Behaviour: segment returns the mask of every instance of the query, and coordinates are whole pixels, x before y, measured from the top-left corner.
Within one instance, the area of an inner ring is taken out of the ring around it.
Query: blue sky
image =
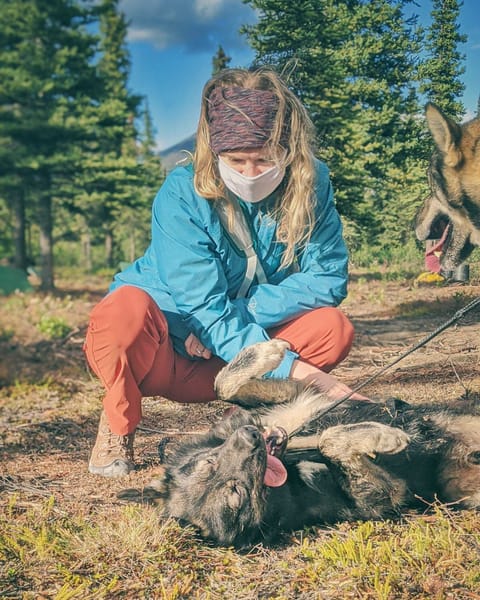
[[[120,7],[130,24],[128,41],[132,62],[130,83],[131,91],[147,96],[156,131],[157,146],[161,151],[189,137],[196,129],[199,112],[201,91],[212,70],[212,59],[220,43],[231,58],[230,66],[248,66],[254,54],[238,31],[242,24],[255,22],[255,12],[240,0],[121,0]],[[460,17],[461,33],[468,34],[468,41],[460,48],[466,56],[464,80],[466,90],[463,100],[469,116],[474,115],[480,90],[480,0],[464,0]],[[428,25],[430,21],[431,1],[418,0],[408,12],[418,14],[422,24]]]

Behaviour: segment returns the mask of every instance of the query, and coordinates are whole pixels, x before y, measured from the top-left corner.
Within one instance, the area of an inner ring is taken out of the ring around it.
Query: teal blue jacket
[[[237,249],[222,226],[212,203],[194,191],[192,166],[176,168],[169,174],[154,200],[152,212],[152,241],[144,255],[115,277],[109,291],[124,285],[138,286],[149,294],[166,316],[175,350],[186,357],[184,341],[191,332],[214,354],[226,361],[230,360],[245,346],[269,339],[266,330],[287,322],[317,307],[338,305],[345,298],[347,289],[347,251],[342,235],[342,226],[335,206],[328,170],[324,163],[316,161],[316,186],[315,227],[309,243],[297,252],[297,268],[279,268],[284,245],[275,241],[276,224],[269,212],[274,197],[255,204],[240,202],[254,235],[256,251],[269,283],[258,284],[254,281],[246,298],[235,298],[243,279],[246,266],[245,254]],[[296,353],[289,351],[280,366],[268,375],[275,377],[288,377]]]

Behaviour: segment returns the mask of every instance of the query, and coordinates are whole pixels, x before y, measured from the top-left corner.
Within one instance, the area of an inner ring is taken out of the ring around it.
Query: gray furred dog
[[[414,406],[394,399],[385,403],[348,400],[319,418],[317,413],[331,404],[317,388],[298,381],[259,378],[279,364],[288,344],[278,339],[247,347],[218,374],[216,387],[219,398],[240,406],[210,431],[181,444],[166,462],[164,473],[143,490],[124,490],[119,496],[125,499],[157,502],[164,517],[173,517],[196,528],[203,537],[218,544],[243,548],[259,542],[272,543],[284,532],[300,529],[307,525],[333,523],[344,520],[395,518],[406,508],[437,500],[456,503],[465,507],[477,507],[480,501],[480,411],[429,406]]]
[[[452,271],[464,261],[476,246],[480,246],[480,121],[479,117],[461,125],[447,117],[435,104],[429,103],[426,107],[426,119],[435,143],[436,147],[431,159],[428,174],[431,193],[426,199],[417,214],[415,227],[416,235],[419,240],[425,240],[429,238],[437,220],[445,215],[449,220],[450,226],[440,259],[442,271]]]

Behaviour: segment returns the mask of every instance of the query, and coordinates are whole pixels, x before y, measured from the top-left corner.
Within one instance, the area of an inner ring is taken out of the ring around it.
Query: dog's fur
[[[480,121],[479,117],[461,125],[447,117],[435,104],[429,103],[426,107],[426,119],[437,149],[432,156],[428,173],[431,193],[424,202],[417,214],[415,229],[418,240],[425,240],[432,237],[431,232],[436,222],[442,215],[447,217],[451,224],[440,259],[442,271],[452,271],[464,261],[476,246],[480,246]]]
[[[287,344],[278,339],[246,348],[217,375],[216,387],[219,398],[241,406],[210,431],[182,444],[167,461],[164,474],[143,490],[125,490],[120,496],[132,500],[154,500],[162,507],[163,515],[195,526],[202,536],[218,544],[245,547],[260,541],[273,542],[281,532],[302,528],[310,524],[333,523],[342,520],[394,518],[405,508],[438,500],[475,508],[480,502],[480,411],[426,406],[415,406],[396,400],[383,403],[349,400],[319,418],[317,413],[332,404],[315,387],[289,380],[257,379],[280,363]],[[287,479],[273,482],[279,487],[267,487],[267,453],[278,455],[285,466]]]

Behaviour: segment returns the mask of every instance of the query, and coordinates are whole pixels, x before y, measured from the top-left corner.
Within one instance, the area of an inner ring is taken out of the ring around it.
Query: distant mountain
[[[186,152],[192,153],[194,149],[196,137],[196,134],[192,134],[191,136],[172,146],[163,151],[160,152],[160,156],[163,166],[167,172],[173,169],[179,161],[184,160],[187,156]]]

